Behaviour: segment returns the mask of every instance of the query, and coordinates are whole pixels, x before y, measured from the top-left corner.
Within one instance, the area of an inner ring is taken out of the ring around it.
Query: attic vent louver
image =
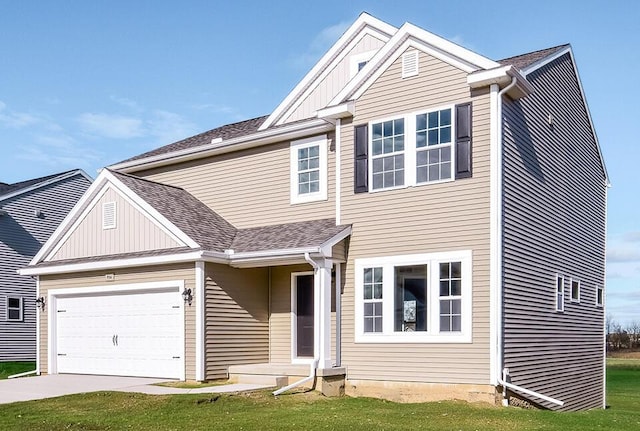
[[[112,229],[116,228],[116,202],[105,202],[103,204],[102,225],[103,229]]]
[[[418,68],[419,52],[416,50],[412,50],[404,53],[402,57],[402,78],[405,78],[418,75]]]

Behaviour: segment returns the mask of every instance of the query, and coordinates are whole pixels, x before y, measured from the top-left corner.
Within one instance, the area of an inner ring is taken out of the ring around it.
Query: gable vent
[[[405,78],[418,75],[418,68],[419,52],[416,50],[412,50],[404,53],[402,57],[402,78]]]
[[[102,221],[102,225],[103,229],[112,229],[116,228],[116,202],[105,202],[103,204]]]

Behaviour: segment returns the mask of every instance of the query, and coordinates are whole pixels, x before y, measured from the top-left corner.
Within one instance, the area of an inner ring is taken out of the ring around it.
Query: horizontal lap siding
[[[173,264],[149,267],[114,269],[99,271],[67,274],[40,276],[40,290],[42,296],[47,297],[48,290],[53,289],[131,284],[166,281],[184,280],[185,288],[189,288],[195,291],[195,264]],[[196,294],[192,306],[185,306],[185,337],[186,375],[187,379],[195,379],[195,302]],[[48,313],[41,313],[40,326],[41,335],[40,342],[40,350],[41,372],[48,373],[47,361]],[[114,281],[108,282],[104,280],[107,273],[115,275]]]
[[[53,257],[52,260],[58,260],[94,256],[99,256],[171,248],[181,246],[161,229],[114,190],[109,188]],[[102,229],[102,217],[103,205],[107,202],[116,202],[116,229]]]
[[[505,102],[504,149],[504,344],[505,366],[509,368],[514,383],[564,401],[566,410],[603,407],[603,309],[596,307],[596,286],[604,286],[605,219],[606,191],[604,174],[570,58],[565,55],[528,76],[536,91],[519,102]],[[555,273],[565,275],[565,313],[555,312]],[[570,302],[570,280],[571,276],[581,281],[580,303]],[[553,128],[548,123],[549,113],[554,117]]]
[[[35,306],[36,290],[36,281],[29,276],[20,276],[16,272],[19,268],[25,268],[89,186],[91,182],[79,174],[66,179],[15,197],[2,202],[2,208],[8,213],[0,217],[0,361],[17,361],[36,360],[36,310]],[[23,322],[7,322],[5,314],[7,296],[23,298]],[[42,210],[43,217],[36,217],[35,210]]]
[[[466,73],[421,52],[418,77],[401,79],[400,59],[391,66],[356,103],[356,117],[342,127],[342,223],[353,223],[349,247],[343,302],[343,363],[350,379],[485,384],[489,381],[489,99],[487,92],[471,93],[466,83]],[[407,343],[379,344],[354,342],[354,262],[356,258],[450,251],[472,249],[473,269],[472,288],[473,292],[472,311],[473,343],[454,344],[434,343]],[[468,102],[473,103],[473,178],[437,184],[430,184],[397,190],[357,194],[353,194],[353,127],[375,119],[390,118],[400,114]]]
[[[334,217],[335,211],[334,203],[335,189],[334,152],[331,144],[328,153],[328,200],[294,205],[290,205],[290,141],[252,149],[239,151],[209,158],[178,164],[143,172],[135,173],[149,179],[181,187],[185,189],[238,228],[261,226]]]
[[[351,56],[373,50],[378,50],[383,46],[384,42],[371,35],[365,34],[356,44],[353,48],[329,73],[324,79],[286,120],[285,123],[314,117],[317,110],[326,107],[329,103],[347,83],[351,77]]]
[[[225,265],[207,264],[206,268],[205,355],[205,379],[227,378],[229,365],[236,365],[267,362],[269,346],[268,311],[268,268],[248,269],[235,269]]]

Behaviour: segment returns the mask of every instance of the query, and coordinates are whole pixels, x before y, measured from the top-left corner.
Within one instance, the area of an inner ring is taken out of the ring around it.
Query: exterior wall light
[[[187,288],[185,288],[182,293],[182,296],[185,303],[188,303],[189,307],[190,305],[191,307],[193,298],[191,289]]]
[[[44,313],[45,306],[46,306],[44,297],[40,297],[35,300],[36,307],[40,308]]]

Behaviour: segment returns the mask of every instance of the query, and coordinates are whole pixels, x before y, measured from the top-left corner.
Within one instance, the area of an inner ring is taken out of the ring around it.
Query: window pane
[[[450,162],[451,160],[451,147],[447,146],[440,149],[440,161],[443,162]]]
[[[386,187],[393,187],[395,184],[395,177],[394,172],[385,172],[383,175],[383,186]]]
[[[440,296],[449,296],[450,294],[450,292],[449,287],[450,289],[449,281],[447,280],[441,280],[440,283]]]
[[[20,308],[20,299],[18,298],[8,298],[8,307],[13,308]]]
[[[447,109],[448,110],[444,110],[440,111],[440,125],[442,126],[446,126],[451,124],[451,110]]]
[[[319,157],[319,146],[316,145],[308,148],[308,154],[310,158],[315,157]]]
[[[437,112],[432,112],[428,114],[428,127],[431,128],[438,127],[439,123],[438,118],[438,112],[436,111]]]
[[[319,191],[319,183],[320,182],[316,181],[309,184],[309,193],[314,193]]]
[[[398,155],[394,157],[395,165],[395,169],[403,169],[404,167],[404,156],[402,155]]]
[[[441,300],[440,303],[440,314],[443,315],[447,314],[451,314],[451,301],[449,300]]]
[[[436,181],[440,179],[439,172],[437,164],[436,166],[431,166],[431,168],[429,170],[428,177],[428,181]]]
[[[441,165],[440,164],[441,174],[441,178],[439,179],[447,179],[451,178],[451,164],[449,163],[445,163]]]
[[[416,161],[418,166],[423,166],[427,164],[427,151],[418,151],[416,155]]]
[[[364,282],[367,283],[371,283],[373,280],[373,269],[371,268],[365,268],[364,271]]]
[[[425,147],[426,145],[426,132],[418,132],[416,135],[416,147],[418,148]]]
[[[440,143],[450,143],[451,141],[451,127],[445,127],[441,129],[440,130]]]
[[[453,262],[450,264],[451,272],[451,278],[461,278],[461,262]]]
[[[310,177],[309,173],[302,173],[298,174],[298,181],[300,184],[304,183],[308,183],[310,178],[308,177]]]
[[[373,177],[373,189],[378,189],[383,188],[383,174],[374,174]]]
[[[440,331],[443,332],[449,332],[451,331],[450,318],[449,316],[440,316]]]
[[[304,159],[308,158],[308,148],[302,148],[298,150],[298,159]]]
[[[374,332],[374,322],[372,318],[366,318],[365,316],[364,323],[364,331],[365,333],[369,333]]]
[[[378,283],[382,283],[383,271],[383,269],[381,268],[374,268],[374,282]]]
[[[8,309],[8,319],[11,320],[18,320],[21,318],[20,315],[20,310],[18,309]]]
[[[309,175],[309,181],[314,182],[315,180],[315,182],[319,181],[319,172],[318,170],[314,170],[314,171],[309,172],[308,177]]]
[[[365,282],[364,286],[364,299],[372,299],[373,297],[373,285]],[[365,303],[365,310],[366,310],[367,306],[368,306],[372,305],[368,303]],[[366,311],[365,312],[367,315]]]
[[[440,263],[439,268],[440,266],[440,279],[448,279],[450,274],[450,264],[448,263]]]
[[[386,171],[390,171],[394,170],[394,163],[395,159],[392,157],[387,157],[381,160],[383,160],[383,170]]]
[[[390,153],[394,151],[393,146],[393,138],[386,138],[384,139],[383,148],[383,153],[386,154]]]
[[[451,310],[452,314],[456,315],[460,315],[461,313],[461,300],[459,299],[455,299],[457,300],[452,300],[450,301],[451,305]]]
[[[384,160],[383,158],[373,159],[373,172],[375,173],[382,172],[383,170],[384,162],[383,164]]]
[[[377,140],[375,139],[380,139],[382,136],[382,123],[372,124],[372,139]]]
[[[437,145],[439,143],[438,138],[438,129],[428,130],[428,144],[429,146],[433,145]]]
[[[381,283],[377,283],[373,285],[373,299],[382,299],[382,285]]]
[[[309,183],[300,183],[299,186],[298,194],[305,194],[309,193]]]
[[[317,156],[316,158],[312,158],[308,160],[308,168],[306,169],[318,169],[319,167],[319,159]]]
[[[416,115],[416,130],[425,130],[427,127],[427,118],[426,114]]]
[[[451,280],[451,284],[450,295],[453,296],[461,296],[462,292],[461,291],[461,280]]]
[[[452,316],[451,319],[451,331],[457,331],[457,332],[461,331],[461,316]]]
[[[383,135],[386,136],[392,136],[393,134],[393,123],[392,121],[388,121],[383,123]]]
[[[400,136],[396,136],[394,140],[394,151],[404,151],[404,136],[402,135]]]
[[[428,163],[431,165],[438,164],[440,161],[440,151],[439,149],[436,149],[432,150],[428,150]]]
[[[398,120],[394,120],[394,133],[395,135],[399,135],[404,134],[404,120],[402,119],[396,119]]]
[[[378,155],[382,154],[382,140],[380,139],[378,140],[374,140],[372,145],[373,147],[373,155]]]
[[[417,173],[417,177],[416,179],[418,183],[427,181],[427,168],[425,167],[418,167],[417,170],[416,175]]]

